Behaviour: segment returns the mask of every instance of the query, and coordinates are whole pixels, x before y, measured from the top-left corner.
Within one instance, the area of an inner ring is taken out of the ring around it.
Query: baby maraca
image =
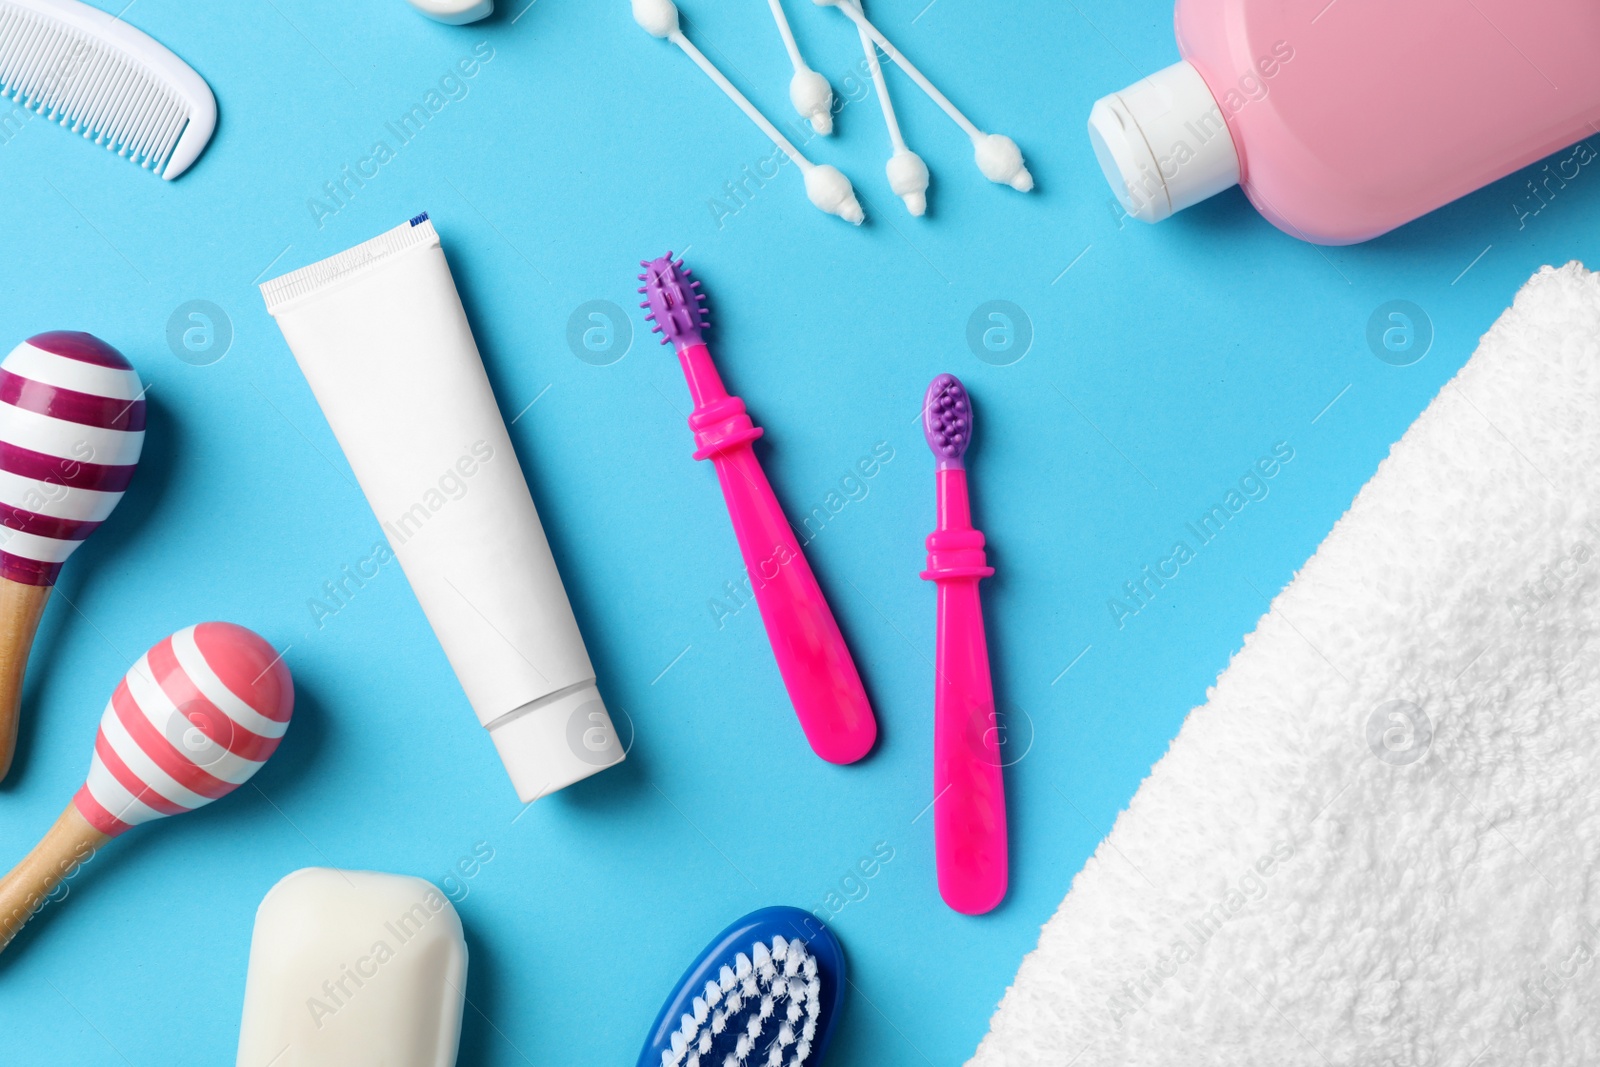
[[[61,881],[107,842],[137,824],[199,808],[247,782],[276,748],[289,723],[293,706],[292,679],[278,652],[253,631],[230,623],[206,622],[180,631],[151,648],[123,677],[103,713],[87,779],[41,842],[0,883],[0,949],[4,948]]]
[[[32,336],[0,362],[0,780],[10,768],[17,739],[21,693],[26,664],[38,623],[63,562],[112,511],[130,481],[142,448],[146,416],[142,382],[125,356],[88,333],[59,331]]]

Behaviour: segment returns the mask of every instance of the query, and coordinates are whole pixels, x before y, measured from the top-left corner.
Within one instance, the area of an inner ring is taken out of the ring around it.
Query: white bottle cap
[[[1217,101],[1197,70],[1188,61],[1181,61],[1151,75],[1123,91],[1102,98],[1093,105],[1087,126],[1096,155],[1109,183],[1130,216],[1154,223],[1238,183],[1240,175],[1238,157],[1233,140]]]
[[[435,20],[447,24],[460,25],[478,21],[487,17],[493,12],[493,0],[410,0],[411,5],[417,10]]]
[[[488,725],[490,736],[521,800],[528,803],[623,761],[626,755],[595,685],[590,683],[531,702]]]

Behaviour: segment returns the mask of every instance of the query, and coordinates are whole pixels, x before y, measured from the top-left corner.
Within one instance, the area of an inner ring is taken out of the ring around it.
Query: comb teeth
[[[47,6],[36,0],[0,0],[0,101],[10,100],[160,174],[170,179],[188,167],[209,138],[215,123],[215,100],[203,80],[163,47],[136,29],[103,12],[69,0],[57,0]],[[16,122],[0,103],[0,129],[14,134]]]
[[[925,396],[923,415],[925,435],[931,450],[942,464],[959,466],[972,437],[972,410],[970,397],[961,382],[954,375],[946,373],[936,377],[930,385]]]
[[[647,308],[646,320],[653,323],[652,332],[662,334],[662,342],[685,346],[704,343],[702,332],[709,324],[709,315],[704,305],[706,300],[699,281],[690,279],[691,271],[670,252],[656,260],[640,261],[645,270],[638,278],[645,283],[638,291],[647,297],[641,306]]]

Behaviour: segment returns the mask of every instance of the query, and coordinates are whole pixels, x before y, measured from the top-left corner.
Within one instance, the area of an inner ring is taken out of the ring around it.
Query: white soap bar
[[[456,1063],[467,968],[467,950],[458,913],[434,884],[420,878],[375,872],[306,868],[289,874],[270,889],[258,909],[251,944],[237,1067],[350,1067],[367,1063],[387,1067],[452,1067]]]

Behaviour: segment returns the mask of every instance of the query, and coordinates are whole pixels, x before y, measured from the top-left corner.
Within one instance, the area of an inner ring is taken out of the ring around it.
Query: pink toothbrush
[[[1008,882],[1008,848],[1004,793],[988,655],[978,581],[994,573],[986,562],[984,534],[972,527],[963,457],[972,437],[973,418],[969,394],[955,376],[945,373],[935,378],[925,394],[924,433],[937,460],[936,474],[938,529],[927,537],[928,565],[920,577],[938,583],[934,767],[936,852],[940,895],[951,908],[968,915],[992,910],[1004,897]]]
[[[713,460],[758,606],[783,680],[810,745],[822,759],[841,765],[859,760],[873,747],[877,733],[876,722],[857,671],[833,615],[751,446],[763,431],[753,425],[742,400],[727,393],[701,333],[708,322],[698,281],[689,281],[689,271],[671,255],[642,262],[646,316],[676,349],[695,407],[688,421],[695,434],[696,460]]]

